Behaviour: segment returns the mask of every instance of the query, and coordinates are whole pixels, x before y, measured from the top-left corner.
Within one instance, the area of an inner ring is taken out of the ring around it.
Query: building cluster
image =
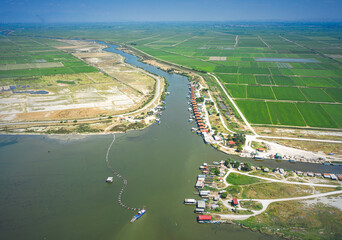
[[[206,126],[203,122],[201,118],[201,114],[198,109],[197,103],[196,102],[195,93],[195,89],[193,85],[191,85],[190,88],[190,99],[193,111],[193,113],[195,117],[198,127],[201,133],[209,132]]]

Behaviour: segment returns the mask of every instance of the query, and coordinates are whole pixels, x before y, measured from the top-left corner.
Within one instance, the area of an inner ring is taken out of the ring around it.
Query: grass
[[[235,173],[230,173],[227,178],[226,180],[228,184],[229,183],[235,185],[247,185],[260,182],[261,181],[257,178],[252,177]]]
[[[293,197],[304,196],[312,194],[312,188],[309,186],[289,184],[274,182],[270,183],[259,183],[251,185],[244,186],[241,198],[246,199],[271,199],[288,198]]]
[[[241,207],[253,210],[261,210],[263,206],[260,202],[252,201],[240,201],[240,203]]]
[[[258,231],[269,234],[276,234],[284,238],[299,239],[308,239],[312,240],[325,239],[342,239],[342,233],[342,213],[339,209],[329,206],[330,205],[316,204],[308,205],[302,202],[287,201],[289,202],[273,203],[269,206],[266,212],[246,220],[236,222],[254,231]]]
[[[231,196],[233,197],[237,197],[235,198],[239,197],[240,194],[242,190],[243,189],[239,186],[230,186],[225,189],[228,193],[229,194],[233,195]]]

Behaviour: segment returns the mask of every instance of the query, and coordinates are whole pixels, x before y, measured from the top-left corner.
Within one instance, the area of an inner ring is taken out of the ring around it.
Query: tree
[[[243,149],[242,144],[240,143],[237,148],[237,152],[241,152]]]
[[[221,194],[221,198],[227,198],[228,193],[226,192],[222,192]]]
[[[204,101],[204,97],[198,97],[197,99],[196,97],[196,102],[203,102]]]
[[[238,143],[243,144],[245,143],[246,139],[244,134],[242,133],[235,133],[233,136],[233,140]]]
[[[244,165],[243,170],[247,171],[251,171],[252,170],[252,166],[251,163],[248,162],[244,163]]]
[[[214,171],[215,175],[219,175],[220,173],[220,171],[217,166]]]
[[[234,168],[238,168],[240,166],[240,162],[238,161],[234,161],[233,166]]]

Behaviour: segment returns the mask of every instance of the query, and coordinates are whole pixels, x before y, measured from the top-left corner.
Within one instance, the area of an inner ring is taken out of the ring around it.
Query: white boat
[[[112,183],[113,181],[113,177],[108,177],[106,181],[108,183]]]

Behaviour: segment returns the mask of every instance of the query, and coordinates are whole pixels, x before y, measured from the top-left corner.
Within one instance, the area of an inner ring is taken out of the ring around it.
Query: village
[[[266,211],[269,205],[274,202],[279,202],[317,198],[333,195],[342,194],[342,174],[334,174],[314,172],[290,171],[279,168],[273,169],[261,166],[256,167],[248,163],[242,163],[228,159],[224,161],[214,162],[211,164],[203,163],[198,169],[202,172],[197,177],[195,185],[196,190],[195,194],[202,198],[198,200],[191,198],[184,199],[184,204],[197,206],[194,211],[197,215],[197,221],[200,223],[232,223],[236,220],[244,220],[262,213]]]

